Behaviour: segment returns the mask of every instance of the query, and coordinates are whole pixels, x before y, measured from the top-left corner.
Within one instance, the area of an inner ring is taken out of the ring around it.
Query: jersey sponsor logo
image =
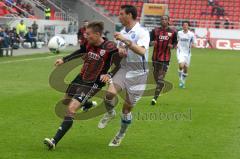
[[[105,55],[106,51],[106,50],[101,49],[100,51],[100,55],[103,56]]]
[[[101,57],[97,54],[92,52],[89,52],[88,55],[89,57],[95,60],[99,60],[100,58]]]
[[[189,42],[189,39],[185,38],[181,38],[180,41],[183,42]]]
[[[159,39],[160,40],[169,40],[169,36],[161,36],[160,34]]]

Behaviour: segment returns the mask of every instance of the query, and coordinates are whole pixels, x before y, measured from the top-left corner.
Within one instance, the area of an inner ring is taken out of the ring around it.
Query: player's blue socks
[[[132,120],[132,116],[131,112],[127,114],[122,114],[121,119],[121,126],[118,136],[121,137],[124,135],[127,130],[128,126],[131,124]]]
[[[64,119],[64,120],[58,130],[54,138],[53,138],[55,142],[55,144],[57,144],[65,134],[72,126],[73,122],[73,118],[71,117],[67,117],[67,115]]]

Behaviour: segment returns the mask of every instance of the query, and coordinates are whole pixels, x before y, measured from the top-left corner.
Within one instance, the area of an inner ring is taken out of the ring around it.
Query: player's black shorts
[[[153,61],[154,72],[158,72],[162,71],[167,72],[169,65],[169,61]]]
[[[66,94],[71,97],[77,100],[82,104],[84,103],[98,92],[105,84],[101,82],[89,83],[83,81],[81,75],[77,75],[74,80],[70,83],[66,91]]]

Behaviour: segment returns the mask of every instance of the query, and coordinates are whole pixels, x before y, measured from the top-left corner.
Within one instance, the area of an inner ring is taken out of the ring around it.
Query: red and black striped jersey
[[[114,54],[118,52],[118,48],[117,48],[115,43],[111,41],[104,40],[104,42],[99,46],[94,46],[88,45],[88,44],[81,47],[81,49],[75,52],[74,53],[63,58],[64,62],[66,62],[78,57],[84,54],[85,53],[84,61],[80,74],[82,77],[83,81],[88,82],[94,82],[100,79],[100,75],[105,74],[107,74],[110,67],[112,63],[112,59]]]
[[[166,61],[170,61],[171,56],[171,52],[169,46],[169,44],[172,44],[174,47],[177,43],[177,32],[169,27],[167,28],[158,27],[154,29],[153,29],[150,36],[151,36],[151,41],[154,41],[154,48],[153,52],[152,61],[161,61],[159,62]]]
[[[80,45],[84,45],[87,41],[86,36],[86,29],[87,28],[83,27],[79,29],[78,34],[78,40],[82,40],[81,41]]]

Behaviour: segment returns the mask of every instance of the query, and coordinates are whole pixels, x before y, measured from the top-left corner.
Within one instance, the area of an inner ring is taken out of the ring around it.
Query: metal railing
[[[72,16],[71,16],[68,14],[64,12],[55,12],[54,17],[54,18],[58,20],[69,21],[76,21],[76,19]]]
[[[77,14],[71,13],[71,9],[67,7],[64,5],[63,4],[62,0],[61,1],[57,0],[47,0],[47,2],[53,6],[58,10],[55,14],[56,17],[59,18],[63,18],[63,20],[65,20],[78,21],[78,17]]]
[[[45,10],[46,6],[43,4],[38,0],[29,0],[31,1],[38,7],[39,7],[43,10]]]

